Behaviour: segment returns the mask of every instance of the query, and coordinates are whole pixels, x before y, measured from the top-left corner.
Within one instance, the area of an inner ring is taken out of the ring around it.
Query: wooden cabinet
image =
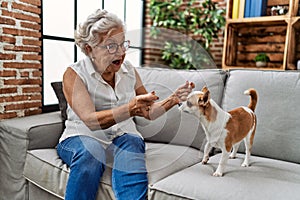
[[[265,53],[270,57],[270,61],[266,67],[259,69],[272,70],[287,70],[285,69],[293,70],[297,68],[297,61],[300,60],[300,29],[299,0],[268,0],[267,5],[267,12],[266,16],[258,17],[249,17],[247,18],[243,17],[232,19],[233,6],[234,0],[227,0],[227,11],[225,31],[222,64],[222,69],[247,68],[257,68],[254,61],[255,56],[259,53]],[[271,15],[271,10],[273,6],[285,6],[288,12],[286,14],[277,16]]]

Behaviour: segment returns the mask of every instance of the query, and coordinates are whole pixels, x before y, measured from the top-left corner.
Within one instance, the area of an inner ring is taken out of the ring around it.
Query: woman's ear
[[[85,51],[86,49],[87,54],[91,53],[92,49],[90,45],[86,44],[85,47]]]

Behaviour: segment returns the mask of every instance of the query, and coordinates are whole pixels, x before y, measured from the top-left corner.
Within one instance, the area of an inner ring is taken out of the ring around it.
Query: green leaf
[[[208,50],[213,38],[217,38],[219,31],[223,31],[223,27],[225,26],[225,10],[217,8],[212,0],[203,0],[200,4],[201,9],[195,4],[196,0],[187,1],[185,6],[182,10],[183,0],[170,0],[166,1],[158,0],[150,0],[150,19],[151,17],[153,27],[160,27],[169,28],[187,34],[200,37],[199,42]],[[162,51],[162,59],[166,61],[171,67],[180,69],[194,69],[200,67],[205,66],[205,63],[209,61],[206,56],[199,54],[189,42],[184,43],[166,42],[163,50]],[[160,32],[151,27],[150,33],[151,37],[159,37]]]

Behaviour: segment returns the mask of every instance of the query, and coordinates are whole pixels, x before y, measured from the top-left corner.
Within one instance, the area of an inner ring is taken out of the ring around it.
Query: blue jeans
[[[96,199],[97,194],[100,181],[106,166],[106,155],[112,154],[114,159],[112,173],[112,186],[116,199],[121,200],[133,199],[136,200],[142,200],[146,199],[148,186],[147,172],[145,162],[145,143],[140,137],[132,134],[125,134],[114,139],[112,144],[105,150],[100,142],[93,138],[86,136],[78,136],[70,137],[58,144],[57,149],[58,154],[63,161],[70,167],[70,172],[65,195],[65,200],[91,200]]]

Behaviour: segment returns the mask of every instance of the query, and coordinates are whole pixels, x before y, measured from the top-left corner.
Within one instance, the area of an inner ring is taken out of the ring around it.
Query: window
[[[42,23],[43,61],[43,108],[44,112],[51,111],[58,109],[58,102],[54,92],[51,86],[51,82],[60,81],[62,80],[63,73],[69,65],[84,57],[84,54],[74,45],[74,31],[79,23],[85,20],[87,16],[97,8],[105,9],[118,15],[127,25],[127,33],[126,37],[131,41],[131,46],[127,53],[126,59],[128,59],[134,66],[141,66],[142,50],[142,31],[144,15],[144,0],[91,0],[87,1],[83,0],[42,0]]]

